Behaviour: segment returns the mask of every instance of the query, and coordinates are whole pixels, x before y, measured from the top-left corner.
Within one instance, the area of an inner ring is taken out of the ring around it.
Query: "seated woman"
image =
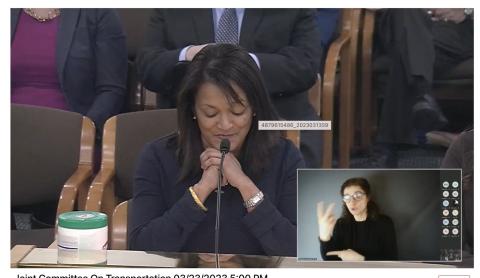
[[[321,247],[321,254],[324,260],[337,260],[352,261],[375,260],[393,260],[397,259],[397,246],[394,225],[390,217],[380,214],[377,206],[371,198],[371,193],[370,186],[367,180],[363,178],[352,178],[345,181],[341,187],[340,193],[344,201],[342,217],[336,220],[332,212],[334,204],[330,204],[324,212],[323,202],[320,202],[317,207],[317,211],[319,228],[319,236]]]
[[[296,169],[304,166],[304,162],[298,149],[289,141],[282,138],[279,131],[258,131],[258,120],[277,120],[256,63],[245,50],[233,45],[220,44],[205,47],[190,64],[180,89],[177,102],[179,130],[177,134],[165,137],[148,144],[140,155],[134,180],[134,189],[129,220],[129,249],[205,253],[214,252],[214,242],[218,173],[221,154],[218,148],[222,139],[227,139],[231,142],[230,152],[226,154],[223,165],[224,175],[222,194],[220,241],[220,254],[252,254],[296,256]]]

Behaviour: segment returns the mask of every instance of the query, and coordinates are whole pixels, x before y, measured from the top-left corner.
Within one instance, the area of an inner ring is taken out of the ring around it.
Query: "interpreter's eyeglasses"
[[[348,203],[353,199],[357,201],[362,200],[366,194],[366,193],[358,191],[351,195],[345,194],[342,198],[345,203]]]

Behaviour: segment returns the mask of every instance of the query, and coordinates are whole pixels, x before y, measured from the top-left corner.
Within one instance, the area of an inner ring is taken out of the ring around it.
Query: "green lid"
[[[73,211],[60,214],[58,222],[59,227],[74,229],[91,229],[102,228],[107,226],[107,215],[103,213],[90,211]]]

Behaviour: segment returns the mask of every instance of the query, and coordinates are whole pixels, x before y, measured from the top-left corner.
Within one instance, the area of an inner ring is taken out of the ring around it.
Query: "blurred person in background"
[[[127,54],[126,39],[118,15],[114,9],[89,9],[25,8],[23,9],[11,9],[11,102],[15,103],[49,107],[77,112],[88,117],[94,121],[97,131],[97,139],[100,138],[104,122],[121,111],[126,92],[127,64]]]
[[[473,57],[473,9],[382,9],[377,11],[377,26],[375,31],[380,47],[389,59],[388,74],[384,96],[383,106],[379,122],[379,133],[376,141],[384,146],[384,153],[387,157],[386,168],[396,168],[398,163],[397,152],[398,147],[405,144],[417,144],[417,137],[431,131],[440,130],[448,124],[448,120],[444,115],[431,92],[434,75],[441,75],[461,63]]]

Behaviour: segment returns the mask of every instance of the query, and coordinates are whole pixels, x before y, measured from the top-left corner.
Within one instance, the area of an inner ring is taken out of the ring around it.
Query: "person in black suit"
[[[100,137],[104,122],[110,117],[119,113],[124,101],[126,90],[127,64],[127,54],[126,39],[118,15],[113,9],[11,9],[12,78],[12,102],[26,104],[46,106],[74,111],[82,114],[92,119],[97,129],[97,137]],[[37,33],[39,38],[34,43],[28,40],[28,36],[32,38]],[[43,101],[46,95],[51,101]]]
[[[229,43],[238,44],[247,50],[257,63],[275,107],[282,118],[289,120],[319,120],[308,100],[307,90],[316,82],[321,50],[319,33],[315,20],[315,11],[306,9],[158,9],[153,12],[147,30],[145,46],[139,51],[136,62],[140,78],[147,89],[157,93],[157,107],[162,108],[174,106],[175,84],[175,65],[180,61],[190,61],[206,44],[216,43],[216,32],[224,10],[233,10],[238,21],[232,32],[237,32],[237,41]],[[317,131],[302,132],[301,149],[308,167],[319,167],[321,159],[321,133]]]
[[[416,131],[423,133],[440,129],[446,126],[448,122],[431,94],[433,80],[435,75],[444,73],[453,67],[473,57],[473,22],[472,17],[473,9],[387,9],[378,11],[376,34],[382,50],[386,53],[390,61],[382,111],[379,123],[379,129],[378,142],[386,145],[388,157],[386,166],[390,168],[397,168],[396,148],[401,144],[417,144]]]

